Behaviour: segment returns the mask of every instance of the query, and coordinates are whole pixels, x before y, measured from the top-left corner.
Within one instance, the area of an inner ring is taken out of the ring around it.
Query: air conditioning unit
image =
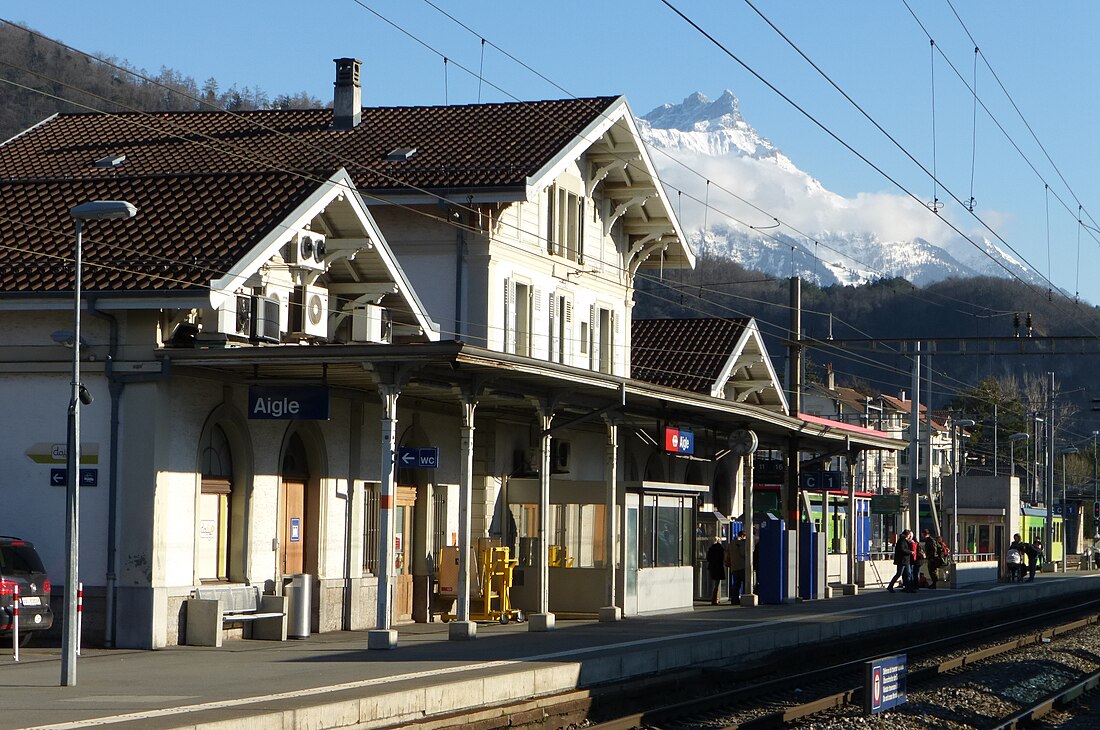
[[[287,254],[284,258],[290,265],[320,270],[324,270],[324,259],[327,252],[326,240],[324,235],[310,231],[301,231],[286,244],[286,250]]]
[[[260,296],[255,296],[252,302],[251,335],[253,340],[266,342],[279,343],[281,339],[280,318],[281,320],[280,303],[277,299]]]
[[[359,343],[386,343],[390,341],[390,325],[387,311],[383,307],[372,304],[358,304],[353,308],[351,320],[351,341]]]
[[[248,295],[229,296],[224,303],[216,311],[217,318],[216,331],[221,334],[246,338],[251,335],[252,297]]]
[[[279,326],[280,332],[286,332],[290,331],[290,306],[294,288],[293,285],[278,283],[267,283],[263,288],[262,293],[263,297],[273,300],[278,303],[279,311]]]
[[[314,285],[303,285],[295,288],[290,307],[291,321],[291,331],[305,335],[315,337],[328,338],[329,313],[328,290]]]

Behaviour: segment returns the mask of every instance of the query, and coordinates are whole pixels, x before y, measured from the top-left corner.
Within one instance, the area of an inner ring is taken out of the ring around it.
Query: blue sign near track
[[[906,702],[907,655],[902,654],[876,659],[865,663],[864,708],[865,714],[876,714]]]

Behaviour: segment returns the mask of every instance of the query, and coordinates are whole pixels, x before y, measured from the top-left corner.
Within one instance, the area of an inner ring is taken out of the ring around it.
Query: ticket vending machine
[[[756,581],[759,587],[758,593],[762,604],[775,605],[785,603],[788,599],[788,557],[787,534],[784,521],[768,513],[761,524],[759,543],[756,548],[759,552],[756,574]]]

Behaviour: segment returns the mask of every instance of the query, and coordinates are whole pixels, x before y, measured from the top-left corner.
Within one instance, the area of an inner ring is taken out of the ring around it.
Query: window
[[[548,563],[549,567],[572,568],[599,568],[605,566],[607,545],[606,534],[606,506],[602,504],[550,504],[549,527]],[[533,551],[537,543],[538,525],[538,504],[510,504],[509,512],[516,529],[517,543],[521,546],[518,554],[520,566],[537,565],[537,557]]]
[[[571,295],[555,291],[551,298],[551,304],[549,312],[549,352],[551,361],[566,364],[571,364],[573,332],[573,305]]]
[[[366,573],[378,575],[379,546],[379,499],[380,485],[367,483],[364,487],[363,542],[363,568]]]
[[[594,343],[592,350],[592,369],[602,373],[609,374],[613,373],[614,333],[615,324],[614,314],[610,309],[596,308],[593,317],[595,331],[593,335]]]
[[[691,553],[694,537],[692,516],[694,512],[694,498],[688,497],[653,495],[642,495],[642,505],[638,547],[640,568],[669,567],[691,565],[692,558]]]
[[[197,557],[196,572],[199,580],[228,580],[228,571],[231,500],[233,488],[232,477],[232,460],[228,440],[223,429],[218,426],[214,426],[208,430],[201,451],[201,467],[202,471],[198,506]]]
[[[583,232],[584,224],[584,198],[572,192],[554,185],[548,188],[547,197],[547,251],[552,255],[562,256],[574,261],[583,262],[584,258]]]
[[[533,292],[529,283],[509,278],[504,280],[504,332],[503,351],[530,357],[531,351],[532,309]]]

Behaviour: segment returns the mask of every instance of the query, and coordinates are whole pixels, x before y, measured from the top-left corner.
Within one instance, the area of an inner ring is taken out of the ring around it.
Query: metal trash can
[[[284,594],[287,598],[288,626],[287,635],[291,638],[308,638],[311,633],[311,576],[307,574],[292,574],[284,577]]]

